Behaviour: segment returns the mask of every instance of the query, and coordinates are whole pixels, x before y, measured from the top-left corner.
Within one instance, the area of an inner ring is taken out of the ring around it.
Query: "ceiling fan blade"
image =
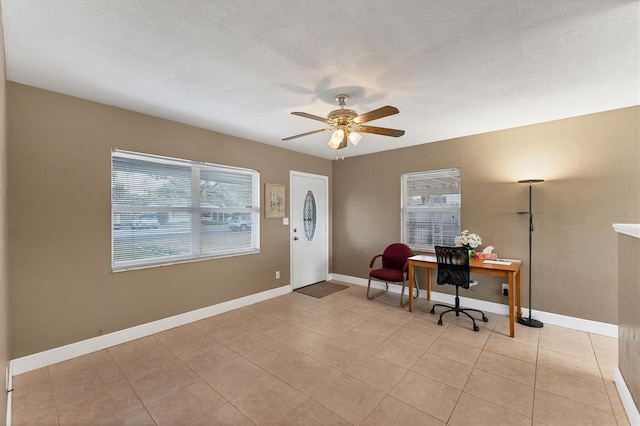
[[[356,124],[360,124],[381,118],[399,113],[399,110],[395,107],[387,105],[387,106],[382,107],[360,115],[354,118],[353,120]]]
[[[310,114],[303,112],[292,112],[291,114],[315,120],[320,121],[327,124],[330,124],[329,120],[325,118]]]
[[[329,129],[324,129],[316,130],[292,136],[283,139],[281,140],[286,141],[314,134],[318,133],[325,132],[333,130],[332,128],[327,128]]]
[[[380,127],[359,125],[355,127],[355,131],[359,132],[376,134],[386,136],[399,137],[405,134],[405,130],[400,130]]]

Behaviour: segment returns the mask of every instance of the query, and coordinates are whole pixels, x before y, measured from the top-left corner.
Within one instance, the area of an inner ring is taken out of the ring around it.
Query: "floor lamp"
[[[528,318],[520,316],[518,319],[518,323],[529,327],[538,328],[543,328],[543,322],[531,318],[532,296],[532,256],[532,234],[534,229],[533,224],[532,201],[532,184],[535,183],[543,182],[543,179],[527,179],[525,180],[519,180],[518,183],[524,183],[529,184],[529,210],[518,212],[518,214],[529,214],[529,292],[529,314]]]

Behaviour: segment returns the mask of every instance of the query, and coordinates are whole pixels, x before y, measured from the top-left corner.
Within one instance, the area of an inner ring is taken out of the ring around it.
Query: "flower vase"
[[[463,246],[468,249],[469,257],[470,258],[475,258],[476,254],[475,248],[474,250],[471,246],[467,245]]]

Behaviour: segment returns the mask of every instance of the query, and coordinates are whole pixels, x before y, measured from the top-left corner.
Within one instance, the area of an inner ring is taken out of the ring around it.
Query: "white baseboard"
[[[620,371],[617,367],[614,372],[614,377],[616,388],[618,392],[629,421],[632,426],[640,426],[640,412],[634,401],[632,396]]]
[[[618,336],[618,325],[611,324],[546,312],[532,309],[532,317],[548,324],[592,333],[617,338]],[[508,305],[464,297],[460,297],[460,304],[466,307],[485,311],[502,315],[508,315]],[[338,274],[333,273],[332,279],[356,285],[367,286],[368,279]],[[455,303],[455,296],[449,294],[436,292],[432,290],[431,297],[433,301],[451,304]],[[402,286],[390,284],[389,291],[400,294]],[[384,284],[377,281],[372,281],[372,287],[379,289],[384,289]],[[425,290],[421,289],[419,297],[426,298]]]
[[[291,285],[287,285],[277,288],[188,312],[104,335],[77,342],[71,344],[18,358],[10,361],[10,371],[12,376],[17,375],[93,352],[107,348],[196,321],[286,294],[291,292]]]

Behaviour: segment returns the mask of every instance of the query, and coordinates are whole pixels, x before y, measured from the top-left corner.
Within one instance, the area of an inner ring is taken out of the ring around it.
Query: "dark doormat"
[[[328,295],[347,288],[349,286],[325,281],[326,282],[322,282],[310,285],[294,290],[294,291],[317,298],[321,298]]]

